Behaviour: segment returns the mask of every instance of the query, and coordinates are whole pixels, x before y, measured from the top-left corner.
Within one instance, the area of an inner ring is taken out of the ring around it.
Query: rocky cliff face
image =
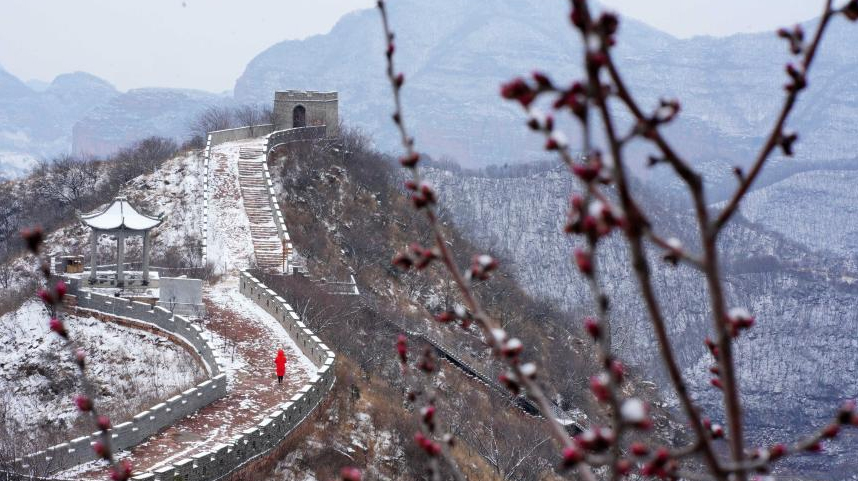
[[[802,195],[791,186],[803,178],[799,175],[767,188],[793,200],[770,210],[779,214],[768,216],[766,191],[755,192],[747,210],[761,225],[740,218],[722,237],[725,277],[731,306],[745,306],[758,317],[758,325],[738,341],[737,354],[750,438],[760,443],[788,440],[827,421],[840,401],[858,394],[858,383],[854,374],[858,360],[858,311],[858,293],[852,283],[858,270],[854,254],[845,249],[819,253],[809,248],[822,237],[804,231],[787,233],[787,226],[797,221],[813,205],[828,224],[853,225],[854,221],[836,209],[820,207],[817,195]],[[580,316],[591,311],[590,292],[571,262],[571,251],[576,241],[561,233],[569,195],[579,187],[563,170],[551,170],[520,178],[480,178],[436,170],[429,173],[454,223],[469,234],[477,245],[513,263],[517,281],[534,295],[551,300]],[[724,419],[718,406],[721,394],[710,387],[707,369],[712,362],[702,342],[712,327],[703,278],[691,268],[666,266],[654,250],[651,256],[659,299],[667,317],[675,351],[699,401],[714,419]],[[653,348],[654,342],[636,282],[628,268],[627,249],[622,239],[614,237],[604,243],[598,258],[604,285],[612,300],[615,338],[621,355],[667,387]],[[691,213],[653,201],[659,197],[645,193],[661,231],[682,239],[693,247],[695,235]],[[855,472],[855,458],[834,453],[820,458],[808,457],[788,466],[806,475]],[[841,228],[829,242],[847,236],[848,227]],[[847,440],[846,446],[854,452],[858,442]],[[794,215],[789,207],[796,204],[801,206]]]

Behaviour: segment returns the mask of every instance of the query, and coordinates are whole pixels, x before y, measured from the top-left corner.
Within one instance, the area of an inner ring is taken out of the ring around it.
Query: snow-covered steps
[[[272,273],[282,273],[287,266],[287,258],[283,243],[278,234],[277,225],[277,219],[271,205],[269,188],[264,175],[264,157],[261,149],[247,148],[241,148],[238,165],[239,180],[246,214],[250,224],[250,230],[257,264],[259,268]]]

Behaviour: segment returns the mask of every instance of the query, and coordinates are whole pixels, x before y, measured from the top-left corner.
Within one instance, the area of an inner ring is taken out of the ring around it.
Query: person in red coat
[[[284,352],[281,348],[277,354],[275,359],[276,373],[278,380],[278,384],[282,384],[283,379],[284,375],[285,377],[286,365],[287,360]]]

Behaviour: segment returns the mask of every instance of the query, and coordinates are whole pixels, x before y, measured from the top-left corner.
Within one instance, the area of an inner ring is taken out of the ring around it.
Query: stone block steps
[[[241,148],[238,162],[239,180],[246,214],[250,223],[250,229],[256,260],[259,268],[272,273],[281,273],[283,268],[283,248],[275,223],[276,219],[270,205],[268,186],[263,176],[263,153],[262,149],[246,148]]]

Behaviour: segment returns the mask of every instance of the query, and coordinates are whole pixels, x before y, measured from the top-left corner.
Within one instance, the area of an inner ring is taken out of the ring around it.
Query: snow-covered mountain
[[[737,342],[737,355],[750,439],[765,444],[791,439],[826,423],[841,401],[858,395],[854,372],[858,359],[854,334],[858,329],[858,292],[853,285],[858,272],[858,255],[841,243],[857,227],[853,216],[839,205],[848,203],[848,196],[830,209],[821,207],[836,194],[817,192],[817,180],[806,178],[811,174],[799,174],[753,194],[746,210],[756,224],[740,218],[725,233],[721,242],[727,291],[732,306],[744,306],[757,316],[758,324]],[[569,196],[581,188],[562,168],[521,177],[491,178],[430,171],[428,177],[441,193],[441,200],[454,222],[480,247],[505,259],[518,283],[535,296],[554,302],[580,317],[592,311],[589,287],[570,259],[576,241],[562,232]],[[702,339],[712,328],[704,280],[693,268],[668,266],[654,250],[651,255],[657,293],[667,318],[677,357],[691,383],[692,391],[712,418],[721,421],[720,393],[709,386],[708,366],[712,363]],[[630,266],[626,243],[616,236],[603,243],[598,258],[606,291],[611,297],[615,337],[621,355],[663,386],[670,386],[660,366],[654,338]],[[647,184],[642,197],[662,232],[682,239],[685,245],[696,246],[693,214],[661,203]],[[858,440],[851,439],[834,447],[827,456],[802,458],[788,466],[805,475],[855,472],[854,457],[842,455],[841,449],[854,452]],[[841,249],[817,249],[827,234],[829,243],[841,245]],[[794,183],[807,190],[801,195],[787,195],[795,190]],[[815,220],[806,224],[804,219],[815,206]],[[849,176],[834,177],[840,179],[832,191],[849,181]]]
[[[35,90],[0,68],[0,153],[0,174],[14,174],[28,166],[22,159],[47,157],[70,150],[72,125],[94,108],[119,94],[110,84],[96,77],[82,72],[60,75],[43,89]]]
[[[416,0],[390,2],[392,22],[397,34],[398,68],[406,73],[405,108],[419,141],[437,156],[448,156],[467,166],[514,163],[539,157],[538,145],[521,126],[524,118],[517,107],[503,103],[497,94],[500,83],[538,68],[551,73],[563,83],[580,77],[580,43],[567,22],[568,1],[500,0],[423,2]],[[785,43],[770,32],[715,38],[676,39],[632,19],[622,19],[617,55],[632,90],[651,106],[661,97],[678,97],[684,106],[680,120],[670,132],[682,151],[707,170],[717,170],[725,181],[731,181],[729,167],[750,157],[753,146],[777,113],[782,97],[783,65],[791,60]],[[343,118],[372,132],[383,149],[394,146],[395,134],[386,128],[391,106],[383,76],[383,40],[377,12],[371,9],[346,15],[328,34],[276,44],[253,59],[235,85],[235,95],[238,101],[267,101],[274,89],[294,88],[340,90]],[[858,50],[852,48],[858,40],[858,30],[839,17],[832,25],[810,80],[811,87],[790,126],[802,132],[797,159],[815,161],[854,158],[858,137],[849,134],[858,112]]]

